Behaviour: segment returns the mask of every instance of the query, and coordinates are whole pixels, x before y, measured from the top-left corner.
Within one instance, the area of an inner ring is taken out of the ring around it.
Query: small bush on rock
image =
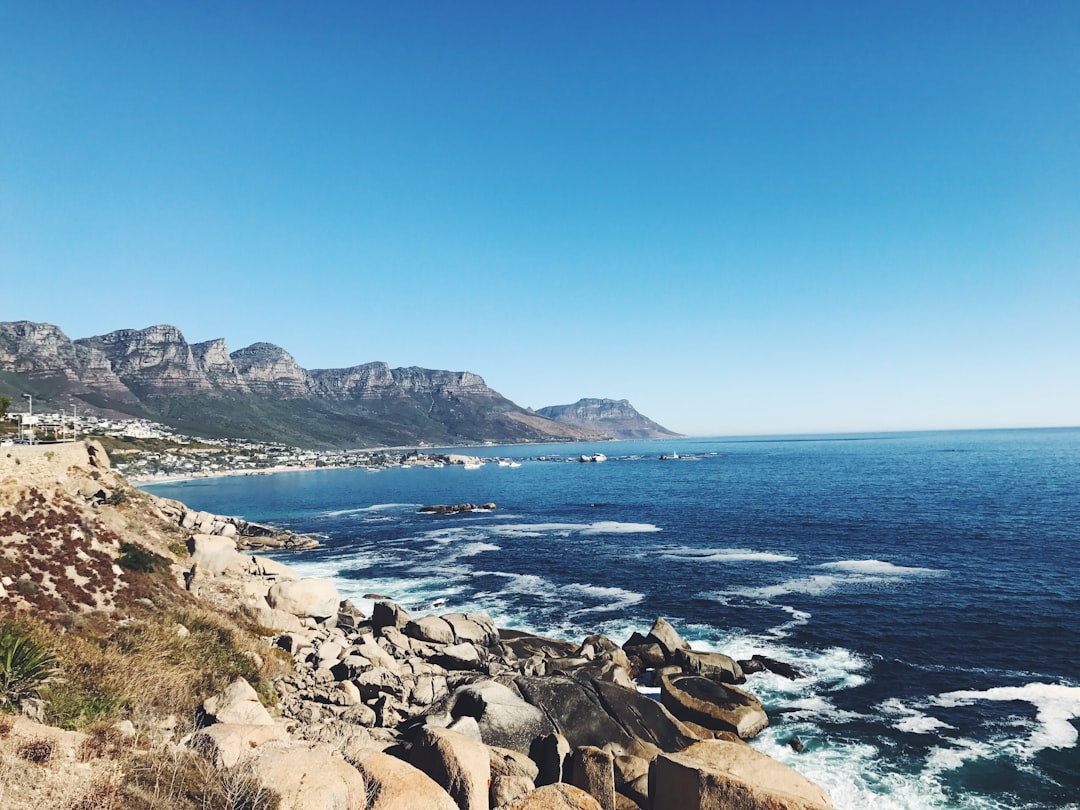
[[[52,738],[41,737],[29,739],[25,741],[18,746],[16,752],[19,757],[25,760],[39,764],[47,764],[53,757],[55,750],[55,742]]]

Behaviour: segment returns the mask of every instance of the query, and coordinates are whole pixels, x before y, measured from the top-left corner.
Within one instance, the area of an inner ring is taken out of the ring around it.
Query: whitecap
[[[547,533],[561,534],[566,537],[573,533],[588,535],[622,533],[649,533],[662,531],[662,529],[652,524],[609,521],[600,521],[592,523],[546,523],[524,524],[499,524],[489,525],[488,528],[495,533],[519,537],[534,538]]]
[[[679,561],[708,562],[793,562],[799,558],[790,555],[747,549],[721,548],[709,548],[701,549],[689,547],[678,547],[663,551],[659,556],[663,559]]]
[[[738,589],[731,593],[749,598],[756,599],[772,600],[785,595],[797,593],[815,596],[825,594],[843,582],[849,581],[848,578],[822,574],[798,578],[793,578],[777,584],[758,588]]]
[[[1025,702],[1035,707],[1037,726],[1020,753],[1029,758],[1042,749],[1061,749],[1075,747],[1080,736],[1071,721],[1080,718],[1080,687],[1047,683],[1031,683],[1018,687],[997,687],[982,691],[962,690],[942,694],[932,700],[934,704],[944,707],[967,706],[979,701],[1012,702]]]
[[[937,718],[927,714],[903,702],[897,698],[890,698],[880,704],[877,708],[884,715],[898,718],[892,723],[892,727],[903,732],[919,734],[932,734],[939,731],[956,729],[955,727]]]
[[[394,503],[387,503],[385,504],[376,504],[364,507],[358,507],[354,508],[328,511],[320,513],[317,517],[335,517],[354,514],[384,511],[395,509],[416,508],[420,504]]]
[[[874,559],[866,560],[844,560],[821,564],[816,567],[820,568],[833,569],[861,575],[890,577],[911,576],[934,576],[946,573],[937,569],[918,567],[901,566]]]

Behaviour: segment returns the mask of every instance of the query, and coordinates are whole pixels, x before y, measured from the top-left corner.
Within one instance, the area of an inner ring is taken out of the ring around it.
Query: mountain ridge
[[[73,404],[107,415],[148,418],[195,435],[283,442],[299,446],[344,448],[385,445],[550,442],[594,440],[605,436],[552,420],[523,408],[487,386],[482,377],[471,372],[424,369],[416,366],[392,369],[381,360],[338,369],[303,369],[284,348],[260,341],[231,353],[222,337],[190,345],[177,327],[164,324],[71,340],[56,325],[24,321],[0,322],[0,394],[33,394],[45,409],[60,410]]]

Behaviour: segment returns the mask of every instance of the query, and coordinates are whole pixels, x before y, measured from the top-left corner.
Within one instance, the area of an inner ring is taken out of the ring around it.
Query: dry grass
[[[140,731],[157,728],[170,716],[191,716],[200,702],[242,676],[263,695],[273,695],[267,680],[283,667],[279,658],[268,654],[266,644],[229,618],[194,606],[130,618],[121,623],[97,618],[83,621],[66,632],[38,625],[34,635],[55,654],[61,666],[61,679],[43,691],[48,722],[70,729],[86,729],[97,723],[130,719]]]

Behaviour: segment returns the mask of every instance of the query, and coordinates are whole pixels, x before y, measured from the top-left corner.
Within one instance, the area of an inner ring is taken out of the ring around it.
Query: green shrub
[[[6,624],[0,627],[0,706],[15,707],[24,699],[37,696],[40,688],[53,678],[57,671],[57,659],[14,625]]]
[[[128,543],[123,543],[120,548],[121,553],[116,561],[119,566],[127,570],[136,572],[151,573],[168,569],[169,562],[162,557],[146,550],[136,544]]]

